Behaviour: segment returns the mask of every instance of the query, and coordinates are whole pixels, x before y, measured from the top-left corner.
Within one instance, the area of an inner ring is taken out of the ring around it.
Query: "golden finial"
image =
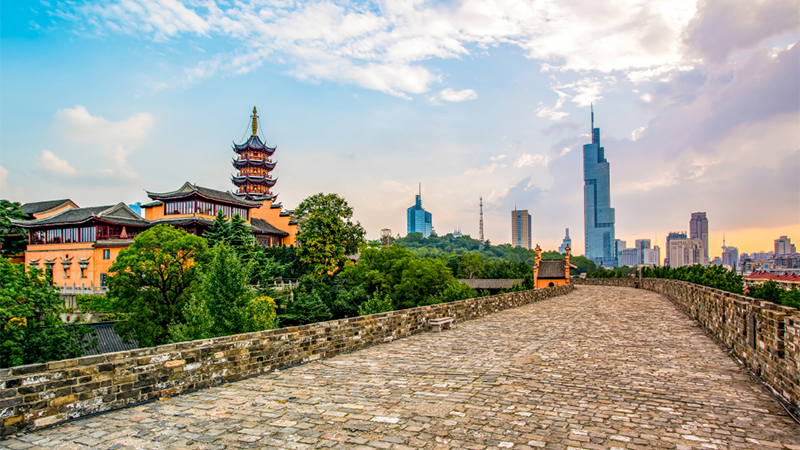
[[[252,129],[252,134],[253,136],[257,136],[257,117],[258,119],[257,112],[255,105],[253,110]]]

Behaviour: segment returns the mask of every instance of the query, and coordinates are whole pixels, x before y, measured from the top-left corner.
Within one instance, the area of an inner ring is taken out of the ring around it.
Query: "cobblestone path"
[[[648,291],[619,288],[579,286],[571,294],[460,324],[442,333],[428,333],[287,370],[94,417],[0,442],[9,448],[110,449],[271,449],[336,448],[385,449],[584,448],[588,449],[691,448],[800,448],[800,427],[693,322],[664,297]]]

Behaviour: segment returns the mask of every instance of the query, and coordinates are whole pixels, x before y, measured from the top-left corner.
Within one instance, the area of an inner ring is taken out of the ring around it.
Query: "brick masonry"
[[[201,389],[348,352],[428,331],[428,320],[443,317],[453,317],[457,323],[569,293],[574,289],[572,285],[557,287],[505,294],[294,327],[180,343],[88,357],[0,369],[0,434],[4,436],[66,421],[95,413],[113,410],[159,398]]]
[[[727,348],[752,372],[756,375],[776,393],[793,406],[796,412],[800,407],[800,310],[683,281],[651,278],[643,278],[641,288],[663,294],[704,327],[706,331]],[[574,284],[634,287],[639,279],[627,278],[589,278],[585,279],[573,278]]]

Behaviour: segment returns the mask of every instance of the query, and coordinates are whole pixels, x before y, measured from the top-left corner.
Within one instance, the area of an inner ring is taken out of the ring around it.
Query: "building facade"
[[[702,241],[701,239],[681,238],[674,238],[670,240],[669,255],[670,266],[674,268],[699,264],[703,264],[705,260],[705,254]]]
[[[407,209],[407,233],[421,233],[424,238],[428,238],[432,232],[432,214],[422,208],[421,195],[421,185],[420,187],[420,192],[415,199],[415,204]]]
[[[615,254],[615,209],[610,207],[610,169],[609,164],[604,155],[604,149],[600,144],[600,128],[594,128],[593,114],[592,110],[592,126],[591,130],[592,142],[583,146],[584,200],[585,246],[586,257],[606,267],[617,267],[617,261]]]
[[[571,248],[571,239],[569,235],[569,228],[567,228],[566,231],[565,237],[563,240],[561,245],[558,249],[559,253],[565,254],[566,252],[566,248],[569,247]]]
[[[670,256],[671,240],[676,239],[685,239],[688,237],[686,232],[669,232],[666,239],[666,251],[664,263],[665,266],[671,266],[672,264],[670,260]]]
[[[797,253],[795,245],[791,244],[791,240],[786,236],[782,236],[774,241],[774,256]]]
[[[697,212],[691,214],[691,217],[689,225],[689,239],[699,239],[702,241],[704,248],[704,258],[702,262],[698,262],[698,264],[707,265],[709,260],[709,256],[708,251],[709,247],[708,220],[705,212]]]
[[[722,249],[721,262],[723,266],[728,266],[734,270],[740,270],[739,263],[739,252],[737,247],[723,246]]]
[[[516,209],[511,212],[511,242],[512,246],[531,249],[531,238],[532,232],[531,219],[528,210],[518,210]]]
[[[637,248],[632,248],[628,249],[622,249],[619,254],[619,258],[618,262],[620,267],[621,266],[636,267],[639,262],[639,252]]]
[[[651,246],[651,242],[650,239],[639,239],[635,241],[635,247],[638,251],[639,260],[637,264],[645,264],[644,260],[645,258],[645,250],[649,250]]]

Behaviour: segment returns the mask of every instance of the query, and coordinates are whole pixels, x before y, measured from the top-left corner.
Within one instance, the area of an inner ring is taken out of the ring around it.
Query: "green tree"
[[[478,278],[483,270],[483,258],[480,254],[472,253],[461,255],[461,259],[458,265],[458,272],[457,276],[462,279],[473,279]]]
[[[80,333],[70,333],[63,325],[58,315],[63,305],[57,289],[41,270],[35,269],[25,270],[24,264],[13,264],[6,260],[0,260],[0,367],[10,367],[19,365],[37,363],[82,356],[83,350],[79,342],[85,338],[86,331],[82,326],[74,329]]]
[[[239,214],[235,214],[230,222],[230,236],[228,242],[240,255],[246,259],[252,251],[252,249],[255,244],[255,240],[252,234],[250,227],[246,222]]]
[[[584,273],[588,274],[597,271],[597,265],[590,259],[583,256],[572,256],[570,259],[571,264],[577,266],[577,269],[571,269],[571,275],[579,275]]]
[[[121,251],[109,271],[109,294],[117,311],[130,313],[129,320],[115,324],[114,329],[124,340],[135,340],[142,348],[166,344],[170,339],[168,331],[170,327],[184,322],[183,309],[197,282],[200,264],[206,259],[207,247],[206,240],[169,225],[158,225],[138,235],[130,247]]]
[[[216,337],[263,330],[273,328],[277,325],[275,318],[275,304],[272,298],[258,295],[249,285],[251,265],[243,262],[231,246],[223,242],[213,247],[210,252],[210,262],[204,266],[199,278],[200,286],[183,307],[184,323],[176,323],[170,326],[169,333],[173,341],[183,341]]]
[[[286,310],[285,314],[279,316],[280,326],[294,326],[327,321],[332,319],[332,313],[318,293],[314,292],[307,293],[301,292],[297,292],[294,300],[290,302]]]
[[[205,232],[203,236],[207,241],[209,246],[213,246],[219,243],[230,241],[232,235],[231,222],[226,217],[223,211],[220,208],[209,230]]]
[[[782,294],[784,291],[774,280],[769,280],[764,283],[752,285],[748,287],[748,296],[755,298],[762,299],[774,303],[781,304]]]
[[[26,229],[11,224],[11,219],[22,220],[28,219],[28,217],[21,209],[21,204],[17,202],[13,202],[3,199],[0,202],[0,255],[5,256],[15,255],[23,253],[26,248],[28,240],[28,234]]]
[[[335,194],[324,194],[320,193],[305,199],[294,212],[295,216],[299,223],[297,239],[299,260],[308,265],[309,273],[318,278],[334,273],[344,265],[347,255],[355,254],[364,242],[365,230],[358,222],[351,222],[353,211],[344,199]]]
[[[360,304],[358,308],[359,315],[361,316],[375,314],[392,311],[393,310],[392,301],[386,296],[382,296],[378,293],[376,293],[366,301]]]

